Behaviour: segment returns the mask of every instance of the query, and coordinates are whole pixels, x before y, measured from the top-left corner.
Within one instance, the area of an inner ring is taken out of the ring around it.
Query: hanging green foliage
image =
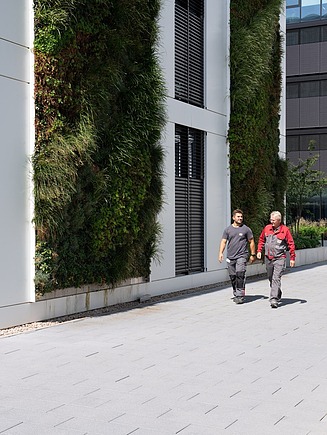
[[[115,283],[120,280],[137,276],[148,276],[151,259],[154,255],[160,231],[156,219],[162,204],[162,169],[163,153],[160,143],[160,135],[165,122],[164,109],[164,88],[156,53],[158,31],[157,24],[160,2],[143,0],[34,0],[35,22],[35,69],[36,143],[33,159],[35,194],[35,219],[37,243],[36,266],[36,289],[42,292],[56,288],[99,282]]]
[[[282,54],[279,22],[282,0],[231,0],[231,37],[230,60],[231,88],[231,113],[228,137],[230,144],[230,159],[232,208],[240,208],[244,211],[247,223],[251,226],[257,236],[267,220],[270,211],[277,209],[284,212],[284,195],[286,187],[287,163],[279,158],[279,123],[281,84],[281,58]]]

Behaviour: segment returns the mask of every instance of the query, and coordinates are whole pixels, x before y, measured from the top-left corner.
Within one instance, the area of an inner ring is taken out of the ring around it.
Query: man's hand
[[[249,261],[251,265],[256,259],[256,256],[250,256]]]
[[[295,260],[290,260],[290,266],[291,268],[295,266]]]
[[[261,260],[261,252],[257,252],[257,259],[260,260]]]
[[[220,263],[222,262],[224,258],[223,257],[223,253],[222,253],[218,255],[218,259]]]

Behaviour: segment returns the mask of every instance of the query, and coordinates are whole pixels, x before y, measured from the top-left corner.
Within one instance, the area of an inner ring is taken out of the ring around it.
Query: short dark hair
[[[243,216],[243,211],[240,209],[235,209],[232,213],[233,218],[236,214],[242,214]]]

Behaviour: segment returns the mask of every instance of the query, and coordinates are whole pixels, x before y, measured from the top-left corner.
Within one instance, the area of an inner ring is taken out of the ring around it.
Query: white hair
[[[273,218],[273,217],[279,219],[280,221],[282,217],[280,212],[278,211],[273,211],[272,213],[271,211],[270,217]]]

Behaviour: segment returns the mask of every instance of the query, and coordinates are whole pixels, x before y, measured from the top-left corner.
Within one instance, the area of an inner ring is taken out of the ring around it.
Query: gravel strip
[[[158,296],[150,297],[143,302],[139,300],[114,305],[106,307],[63,316],[47,320],[30,323],[8,328],[0,329],[0,338],[33,331],[50,327],[66,322],[75,321],[73,320],[89,317],[94,317],[112,314],[129,310],[136,308],[148,306],[171,299],[185,297],[195,294],[201,294],[211,292],[223,287],[230,286],[230,281],[222,282],[214,284],[173,292]],[[248,277],[247,282],[259,280],[266,277],[266,274],[258,274],[260,275]]]
[[[210,292],[229,284],[230,283],[219,283],[212,285],[205,286],[179,291],[157,296],[150,297],[143,302],[139,300],[114,305],[106,307],[63,316],[47,320],[29,323],[9,328],[0,329],[0,338],[33,331],[49,327],[55,326],[62,323],[88,317],[94,317],[113,314],[114,313],[121,312],[137,308],[151,305],[170,299],[179,298],[185,296]]]

